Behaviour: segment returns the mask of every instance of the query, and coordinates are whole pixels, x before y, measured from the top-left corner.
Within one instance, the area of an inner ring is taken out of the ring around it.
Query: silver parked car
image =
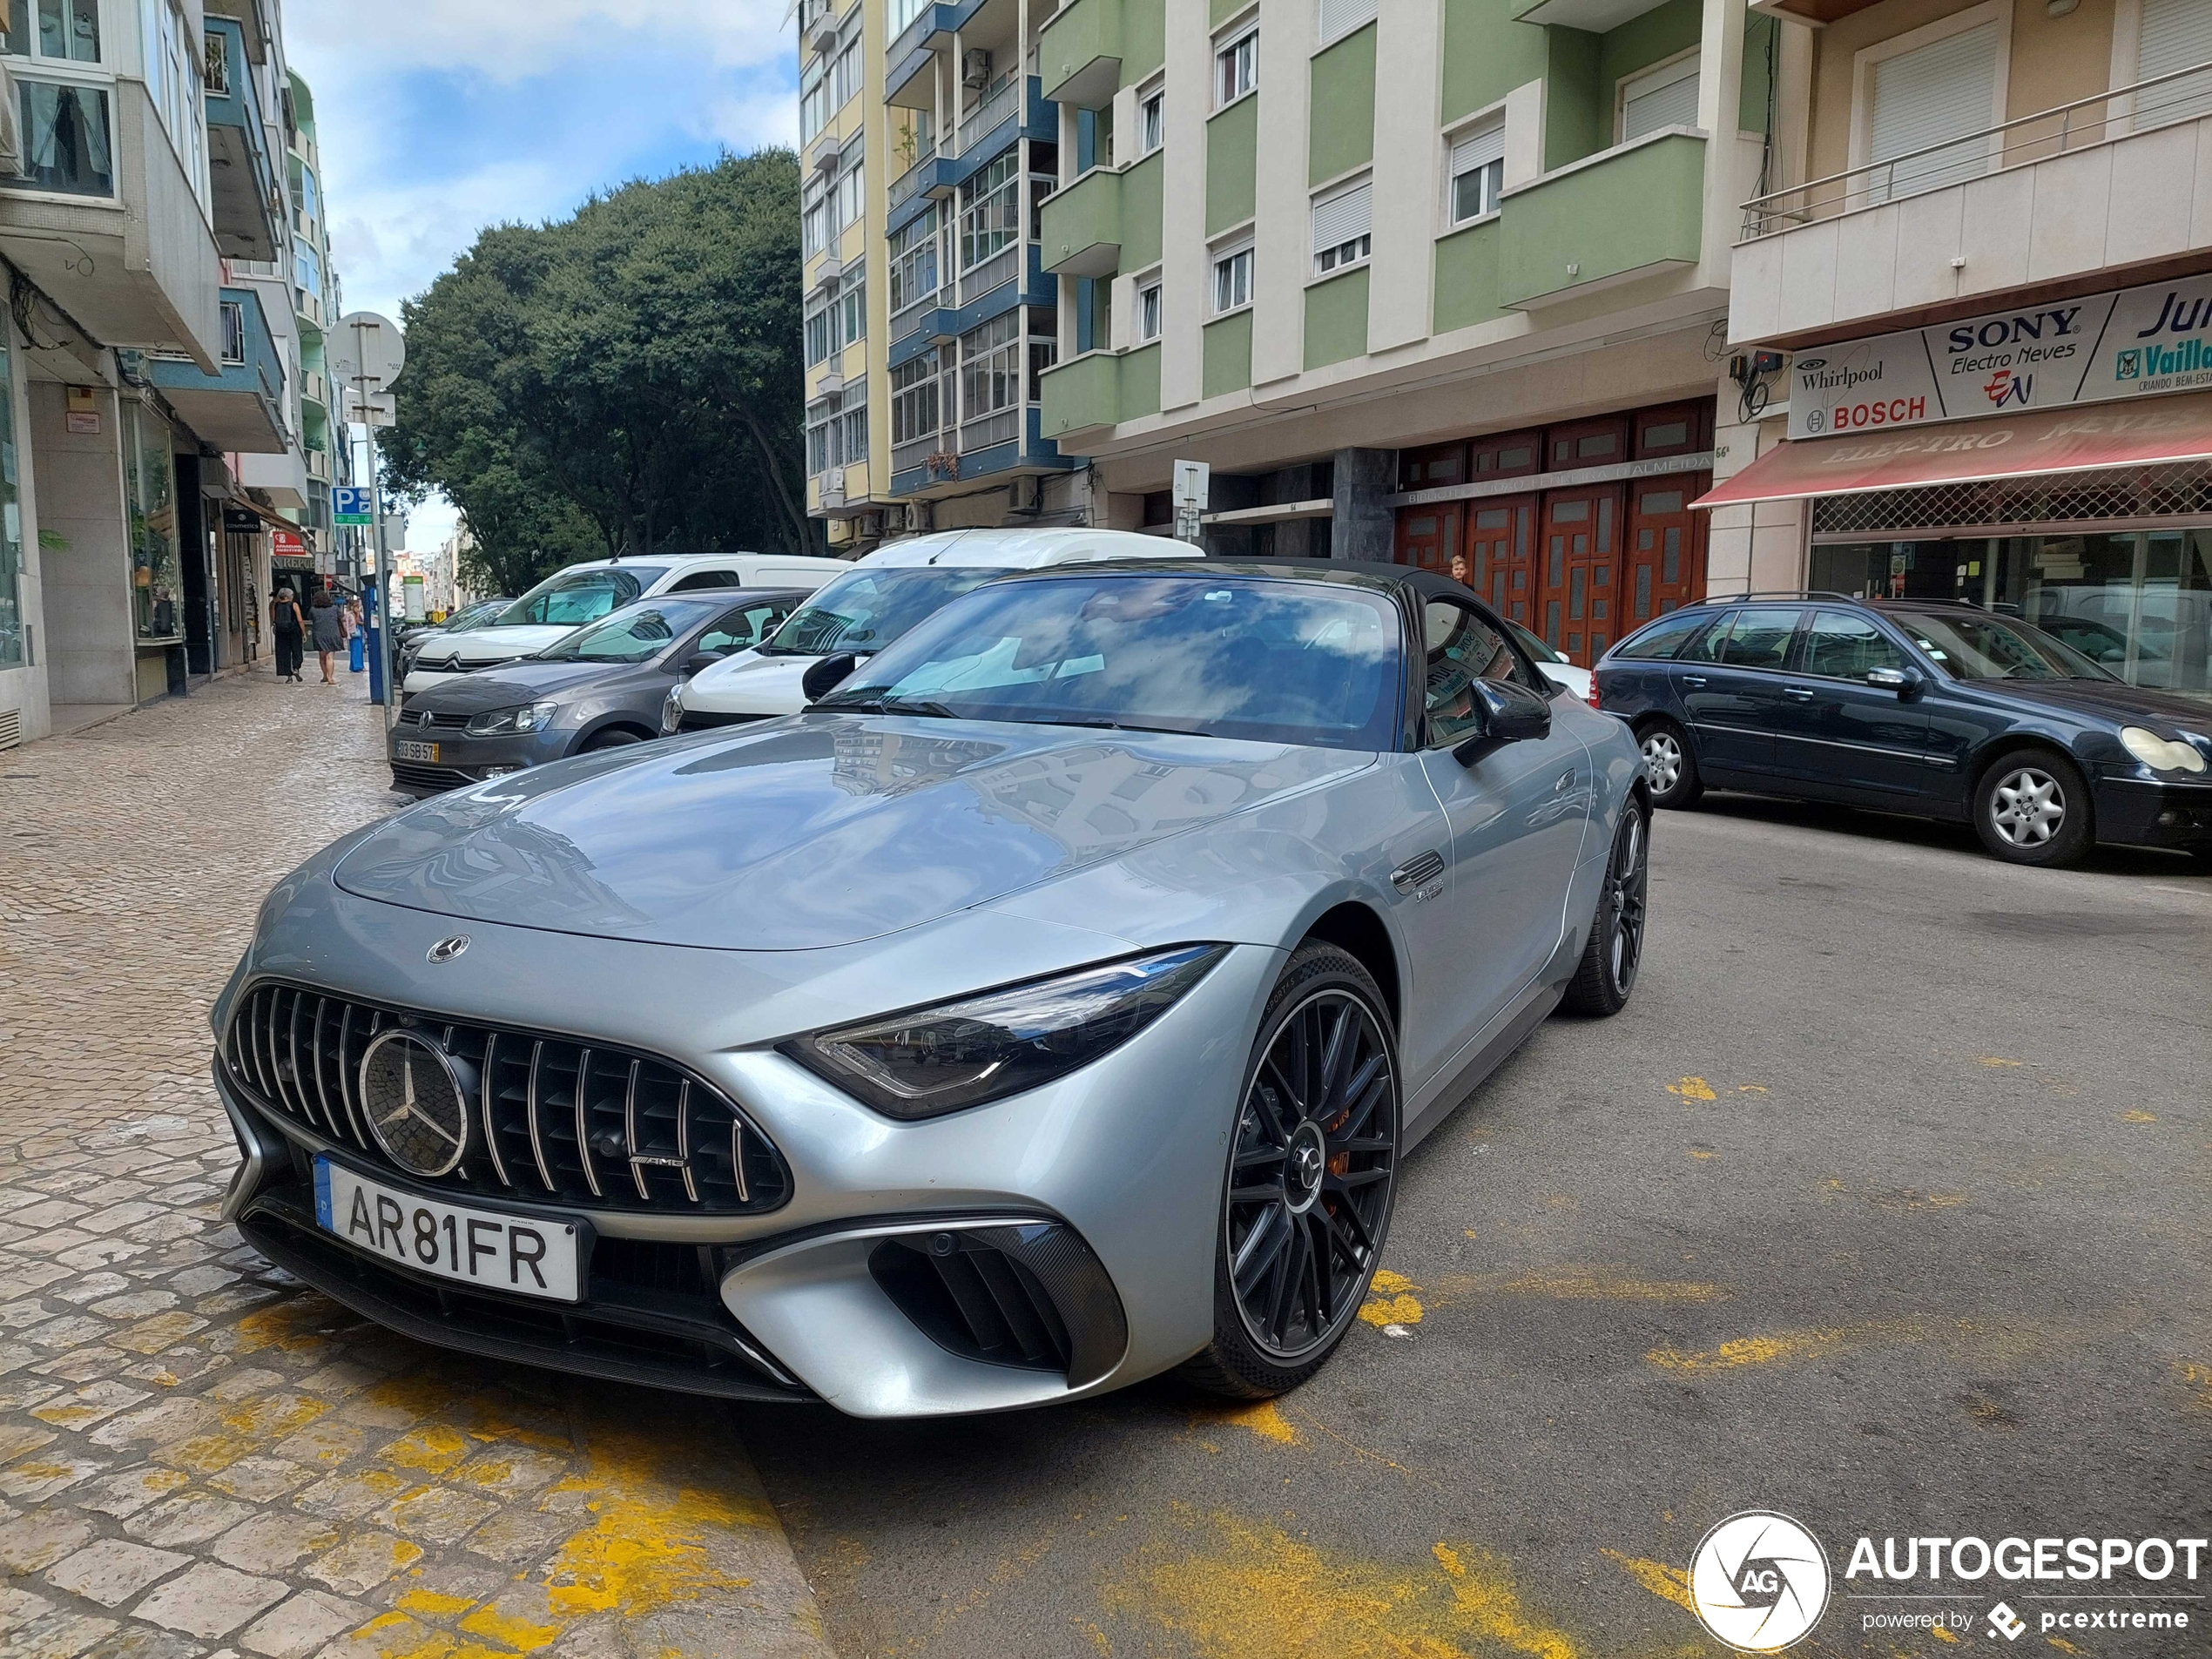
[[[245,1153],[224,1211],[268,1258],[373,1319],[455,1348],[727,1397],[824,1400],[863,1417],[977,1412],[1072,1399],[1171,1370],[1232,1397],[1278,1393],[1316,1371],[1353,1323],[1386,1242],[1400,1160],[1558,1005],[1610,1014],[1634,987],[1644,932],[1648,813],[1639,753],[1626,728],[1550,685],[1481,603],[1438,576],[1387,564],[1157,563],[1023,571],[975,589],[867,661],[826,659],[799,716],[568,760],[440,797],[339,840],[277,887],[215,1012],[215,1080]]]

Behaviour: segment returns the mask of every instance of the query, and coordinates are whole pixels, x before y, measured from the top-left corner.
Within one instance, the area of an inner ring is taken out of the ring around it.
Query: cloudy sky
[[[401,300],[421,293],[489,224],[563,217],[594,191],[771,143],[796,142],[795,41],[786,19],[791,0],[422,0],[396,11],[353,0],[284,0],[285,27],[292,65],[312,85],[336,262],[347,307],[398,315]],[[450,514],[426,510],[410,527],[410,546],[434,547],[450,529]]]

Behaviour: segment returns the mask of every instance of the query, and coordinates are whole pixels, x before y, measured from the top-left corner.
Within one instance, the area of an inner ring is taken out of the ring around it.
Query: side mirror
[[[802,678],[802,694],[809,704],[818,701],[849,678],[858,665],[860,659],[856,653],[844,652],[824,658],[809,666]]]
[[[1476,678],[1470,687],[1480,721],[1480,732],[1464,740],[1453,749],[1454,758],[1464,765],[1472,765],[1486,754],[1507,744],[1542,739],[1551,732],[1552,711],[1548,699],[1517,683]]]
[[[728,653],[711,651],[696,652],[686,658],[681,667],[681,677],[687,680],[711,664],[724,659]]]
[[[1895,691],[1902,701],[1912,696],[1919,687],[1919,678],[1907,670],[1894,668],[1877,668],[1868,671],[1865,682],[1871,687]]]

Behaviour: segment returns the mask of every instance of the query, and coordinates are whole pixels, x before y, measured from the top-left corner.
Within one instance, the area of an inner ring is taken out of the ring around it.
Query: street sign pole
[[[374,526],[371,540],[377,569],[377,602],[381,685],[372,683],[372,698],[383,704],[388,730],[392,723],[400,698],[391,677],[394,665],[394,574],[382,503],[381,463],[374,435],[378,424],[392,424],[388,392],[405,364],[405,340],[392,321],[372,312],[355,312],[341,320],[338,341],[346,353],[341,380],[354,383],[356,407],[344,411],[350,427],[352,415],[358,413],[368,435],[369,518]],[[348,503],[358,508],[357,497],[348,496]]]
[[[1172,463],[1172,498],[1176,516],[1176,539],[1195,545],[1202,544],[1202,515],[1208,504],[1210,495],[1210,463],[1177,460]]]

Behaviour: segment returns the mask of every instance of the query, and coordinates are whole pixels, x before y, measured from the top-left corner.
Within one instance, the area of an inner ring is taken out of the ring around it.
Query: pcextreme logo
[[[1728,1517],[1707,1533],[1692,1559],[1689,1588],[1694,1612],[1710,1634],[1735,1650],[1772,1654],[1791,1646],[1810,1633],[1828,1606],[1831,1573],[1825,1551],[1808,1530],[1789,1516],[1755,1509]]]

